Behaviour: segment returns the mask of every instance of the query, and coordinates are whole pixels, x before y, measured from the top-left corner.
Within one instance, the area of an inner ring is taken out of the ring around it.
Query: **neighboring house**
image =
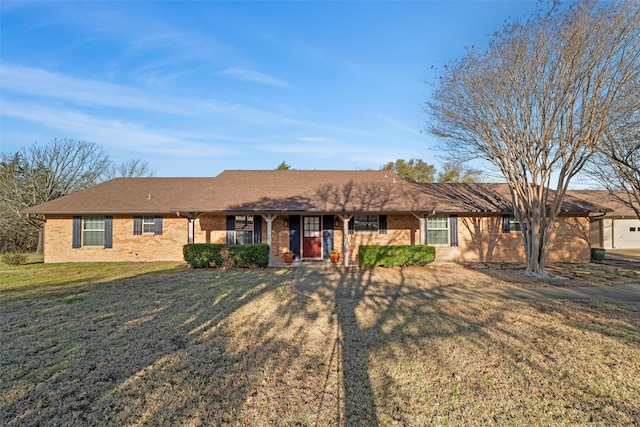
[[[270,170],[266,171],[225,171],[214,178],[118,178],[26,210],[27,214],[45,216],[45,262],[94,261],[139,261],[182,260],[182,247],[188,243],[270,244],[270,264],[290,248],[299,260],[326,260],[330,250],[340,251],[344,264],[357,263],[359,245],[408,245],[427,244],[435,246],[437,260],[495,262],[521,261],[525,260],[519,222],[514,220],[508,187],[504,184],[419,184],[399,177],[391,171],[331,171]],[[589,227],[590,217],[604,212],[600,206],[568,195],[556,222],[549,249],[549,261],[585,262],[590,259]]]
[[[640,221],[633,209],[621,202],[613,196],[606,190],[575,190],[569,192],[572,196],[580,198],[590,202],[598,204],[609,209],[609,211],[598,216],[592,216],[591,221],[591,227],[590,240],[593,247],[609,249],[631,249],[640,248]],[[620,197],[624,197],[624,193],[620,192]]]

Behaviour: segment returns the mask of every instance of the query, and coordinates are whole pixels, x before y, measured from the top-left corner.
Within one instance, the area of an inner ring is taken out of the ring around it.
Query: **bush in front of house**
[[[368,245],[361,245],[359,248],[359,265],[372,267],[377,266],[384,266],[388,267],[395,266],[423,266],[435,261],[435,247],[424,245],[402,245],[390,246]]]
[[[188,244],[183,247],[183,256],[185,261],[193,268],[224,267],[239,267],[243,268],[262,267],[268,266],[269,245],[265,244],[239,245],[215,244]]]
[[[15,266],[22,265],[26,263],[27,259],[27,255],[20,253],[6,253],[8,254],[3,254],[1,260],[4,264]]]

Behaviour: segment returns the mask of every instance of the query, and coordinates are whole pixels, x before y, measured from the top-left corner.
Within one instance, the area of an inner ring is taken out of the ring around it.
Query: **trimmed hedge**
[[[268,267],[269,247],[267,244],[235,245],[217,244],[188,244],[183,247],[183,256],[185,261],[193,268],[224,267],[238,267],[242,268],[263,267]]]
[[[424,245],[402,245],[390,246],[368,245],[361,245],[359,248],[359,265],[372,267],[377,266],[423,266],[435,261],[435,247]]]

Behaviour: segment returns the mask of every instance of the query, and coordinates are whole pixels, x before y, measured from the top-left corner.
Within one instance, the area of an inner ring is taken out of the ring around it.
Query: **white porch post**
[[[419,244],[421,245],[425,245],[426,243],[426,219],[424,215],[419,215],[413,212],[412,211],[412,215],[418,219],[419,223]]]
[[[268,266],[271,267],[273,266],[272,253],[272,222],[279,214],[260,214],[265,220],[267,224],[267,243],[269,247],[268,260]]]
[[[348,268],[349,264],[349,250],[348,237],[349,239],[348,232],[348,224],[353,215],[345,215],[347,214],[339,216],[342,220],[343,224],[343,265]]]

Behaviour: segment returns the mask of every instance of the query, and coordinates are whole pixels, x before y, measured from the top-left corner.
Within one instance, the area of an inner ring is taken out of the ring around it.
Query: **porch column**
[[[348,226],[350,219],[355,215],[350,215],[344,214],[346,215],[339,215],[343,223],[343,265],[347,268],[349,265],[349,255],[348,232]]]
[[[267,224],[267,243],[269,247],[268,260],[268,266],[271,267],[273,266],[272,255],[272,222],[279,214],[260,214],[265,220]]]
[[[413,216],[417,218],[419,222],[419,244],[421,245],[425,245],[426,243],[426,219],[424,215],[420,215],[413,212],[411,212]]]

